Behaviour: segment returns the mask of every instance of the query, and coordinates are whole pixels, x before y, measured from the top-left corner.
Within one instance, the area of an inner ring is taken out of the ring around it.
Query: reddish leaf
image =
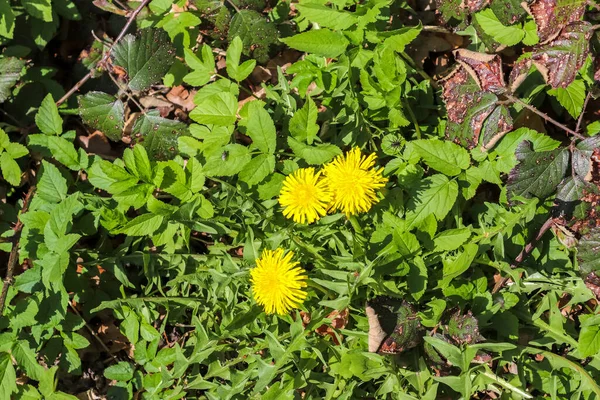
[[[471,13],[481,10],[489,4],[490,0],[464,0],[464,4]]]
[[[537,0],[528,8],[536,23],[538,34],[541,43],[545,43],[555,38],[561,31],[565,27],[569,24],[580,20],[583,15],[587,1],[575,0]]]
[[[338,338],[334,332],[334,329],[344,329],[348,322],[349,311],[347,307],[343,311],[334,310],[326,317],[331,320],[332,320],[331,325],[324,324],[317,328],[316,332],[323,336],[327,336],[328,335],[332,337],[332,339],[336,345],[340,345]]]
[[[545,79],[553,88],[569,86],[574,80],[579,69],[584,63],[589,51],[589,42],[593,33],[592,26],[586,22],[581,22],[568,25],[557,38],[550,43],[539,47],[532,55],[532,60]]]
[[[499,56],[475,52],[464,49],[454,51],[455,58],[475,80],[482,90],[492,92],[497,94],[505,92],[505,84],[503,76],[501,60]]]

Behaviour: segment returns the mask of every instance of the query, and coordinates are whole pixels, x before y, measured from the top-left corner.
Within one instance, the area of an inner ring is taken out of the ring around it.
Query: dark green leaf
[[[173,64],[175,57],[175,50],[170,41],[167,33],[162,30],[152,29],[144,29],[135,36],[130,34],[125,36],[113,49],[112,53],[114,64],[124,68],[126,71],[129,79],[128,84],[131,89],[136,90],[143,90],[160,81]]]
[[[108,94],[101,92],[90,92],[78,98],[79,102],[79,113],[86,124],[93,128],[101,131],[110,139],[114,141],[121,141],[124,124],[124,105],[122,101]]]
[[[173,158],[178,152],[178,138],[181,136],[187,136],[189,132],[186,124],[182,122],[168,119],[160,117],[158,110],[152,110],[139,117],[134,126],[132,131],[134,138],[134,142],[142,144],[152,160],[168,160]]]
[[[568,149],[560,149],[544,152],[533,152],[532,145],[528,140],[520,143],[516,150],[516,156],[519,163],[510,173],[507,187],[509,197],[516,196],[523,196],[527,197],[532,196],[543,198],[554,192],[564,177],[569,163],[570,156]]]

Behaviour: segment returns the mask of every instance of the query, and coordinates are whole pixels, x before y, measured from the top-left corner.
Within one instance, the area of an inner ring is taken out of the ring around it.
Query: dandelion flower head
[[[273,251],[265,249],[262,253],[260,258],[256,260],[256,267],[250,271],[253,295],[257,303],[264,307],[266,313],[271,314],[276,313],[282,315],[287,314],[290,310],[299,306],[305,300],[307,293],[302,289],[307,286],[305,281],[308,277],[303,274],[307,271],[298,266],[299,262],[292,261],[294,254],[291,250],[285,255],[283,249],[279,248]]]
[[[328,206],[331,200],[331,194],[328,188],[320,177],[320,172],[315,173],[314,168],[303,168],[295,171],[290,175],[285,178],[280,194],[279,202],[284,208],[283,213],[286,218],[290,218],[299,223],[306,223],[310,224],[316,221],[326,214]]]
[[[382,176],[382,170],[373,168],[376,158],[375,154],[371,154],[367,156],[362,155],[359,148],[355,147],[344,155],[340,155],[324,167],[325,182],[329,187],[333,196],[330,208],[337,211],[342,211],[348,216],[368,211],[378,200],[376,193],[377,189],[384,187],[388,179]]]

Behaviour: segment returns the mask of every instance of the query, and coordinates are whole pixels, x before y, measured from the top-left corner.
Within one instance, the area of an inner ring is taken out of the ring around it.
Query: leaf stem
[[[20,235],[23,227],[23,224],[19,218],[14,228],[15,233],[13,237],[13,243],[8,262],[6,276],[4,280],[0,297],[0,316],[3,316],[4,308],[9,286],[12,284],[13,278],[13,272],[19,258],[18,252]],[[25,197],[23,205],[19,215],[26,213],[36,188],[35,186],[31,186]]]
[[[581,124],[582,124],[584,115],[589,101],[592,94],[591,90],[590,92],[588,92],[583,105],[581,113],[578,118],[575,130],[576,132],[580,132]]]
[[[540,111],[536,108],[530,105],[518,98],[509,94],[506,94],[506,98],[512,102],[517,103],[532,112],[536,114],[545,120],[551,123],[579,139],[585,139],[585,137],[577,132],[570,129],[568,127],[553,119],[546,114]]]

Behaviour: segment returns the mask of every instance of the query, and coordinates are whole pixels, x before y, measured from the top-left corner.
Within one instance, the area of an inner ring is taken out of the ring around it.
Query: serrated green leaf
[[[586,95],[586,90],[585,83],[580,79],[576,79],[568,86],[564,88],[560,87],[548,90],[548,94],[554,96],[558,101],[568,112],[574,119],[578,118],[582,111]]]
[[[31,348],[28,342],[24,340],[19,340],[13,344],[11,353],[16,360],[19,366],[24,369],[27,375],[31,378],[39,381],[44,372],[44,368],[38,364],[35,351]]]
[[[503,25],[498,19],[492,10],[489,8],[476,13],[475,17],[484,31],[499,43],[509,46],[513,46],[520,42],[525,37],[525,33],[521,27],[512,25],[508,26]]]
[[[296,111],[290,120],[289,125],[289,130],[292,136],[297,140],[301,142],[307,142],[308,144],[312,144],[319,130],[319,125],[317,124],[318,110],[315,103],[310,96],[307,96],[306,102],[301,109]]]
[[[331,160],[336,156],[341,154],[342,152],[339,147],[332,144],[323,144],[312,146],[302,143],[292,137],[288,137],[288,144],[296,156],[305,160],[308,164],[317,165],[323,164]]]
[[[442,220],[451,209],[458,195],[458,184],[453,180],[449,180],[445,175],[437,174],[422,180],[416,188],[412,192],[412,196],[406,207],[406,218],[407,228],[410,229],[424,221],[427,216],[433,213],[438,220]]]
[[[350,12],[335,10],[329,7],[315,3],[301,3],[296,5],[296,7],[300,13],[300,17],[305,18],[314,23],[326,28],[330,28],[334,30],[343,30],[347,29],[359,21],[360,17]]]
[[[149,158],[153,160],[170,160],[178,154],[178,138],[182,136],[187,136],[189,132],[186,124],[182,122],[160,117],[158,110],[152,110],[139,117],[134,126],[132,131],[135,143],[141,144],[147,152]]]
[[[469,153],[463,148],[449,141],[442,141],[433,139],[427,140],[416,140],[409,143],[409,145],[413,146],[417,152],[423,159],[428,166],[447,175],[452,176],[460,174],[462,170],[466,170],[470,165],[470,160]]]
[[[534,152],[531,147],[531,142],[525,141],[518,145],[516,152],[516,156],[520,163],[510,172],[507,186],[509,197],[516,196],[534,196],[542,198],[547,196],[554,192],[564,177],[569,163],[570,155],[568,149],[560,149],[544,152]]]
[[[133,219],[123,226],[119,231],[120,233],[132,236],[145,236],[154,235],[162,225],[165,217],[161,215],[147,214],[143,214]]]
[[[112,365],[105,369],[104,375],[107,379],[121,381],[128,381],[132,379],[134,372],[134,367],[130,363],[126,362],[119,362],[118,364]]]
[[[0,0],[0,36],[11,39],[13,38],[13,36],[15,25],[15,14],[9,0]]]
[[[248,10],[242,9],[235,13],[229,25],[228,37],[229,41],[238,36],[242,39],[244,46],[243,54],[249,56],[260,63],[266,63],[269,59],[269,55],[273,46],[277,44],[279,33],[274,23],[258,12],[253,10]],[[218,8],[222,3],[216,3]],[[223,6],[220,10],[227,10]]]
[[[17,391],[16,378],[16,374],[13,366],[11,357],[8,353],[0,352],[0,398],[11,399],[13,393]]]
[[[188,66],[194,70],[192,72],[183,77],[184,82],[196,86],[202,86],[209,82],[215,71],[215,63],[213,54],[211,48],[205,44],[201,47],[200,57],[198,56],[190,50],[186,48],[184,50],[185,61]]]
[[[58,203],[66,198],[68,189],[66,180],[62,175],[57,167],[52,164],[42,160],[42,168],[37,187],[37,195],[44,200],[51,203]]]
[[[0,156],[0,169],[2,173],[2,177],[10,184],[13,186],[19,186],[21,181],[21,172],[20,168],[18,164],[7,152],[3,152]]]
[[[49,136],[38,134],[34,135],[29,135],[28,138],[29,145],[34,147],[34,148],[38,146],[48,150],[51,156],[70,169],[75,171],[80,169],[80,164],[79,155],[75,149],[73,143],[59,136]]]
[[[113,49],[112,53],[114,64],[125,69],[129,78],[128,85],[132,90],[143,90],[160,81],[170,68],[174,61],[175,50],[169,39],[168,34],[162,30],[152,29],[144,29],[135,36],[130,34],[125,36]]]
[[[452,229],[444,231],[437,235],[434,239],[434,245],[435,251],[451,251],[456,249],[460,247],[471,235],[471,230],[468,228],[459,228],[457,229]]]
[[[261,182],[270,174],[275,170],[275,157],[270,154],[260,154],[252,159],[239,174],[239,178],[250,186],[256,185]]]
[[[251,156],[247,147],[237,144],[230,144],[223,147],[221,152],[214,153],[207,158],[203,169],[205,174],[208,176],[231,176],[237,174],[250,162]]]
[[[128,173],[123,167],[105,160],[97,160],[88,170],[88,179],[91,184],[98,188],[106,191],[114,195],[121,193],[137,184],[138,178]]]
[[[210,95],[199,102],[195,103],[198,105],[189,113],[190,118],[199,123],[207,125],[227,126],[235,123],[238,105],[236,97],[232,94],[227,92],[221,92]]]
[[[582,323],[581,331],[579,335],[578,347],[581,357],[590,357],[600,353],[600,316],[596,315],[588,318]]]
[[[60,135],[62,132],[62,120],[59,114],[58,109],[51,94],[48,94],[43,100],[39,109],[35,117],[36,126],[46,135]]]
[[[242,118],[240,125],[245,127],[246,129],[245,133],[252,139],[252,147],[259,149],[262,153],[269,154],[274,154],[276,147],[276,129],[270,114],[265,110],[260,102],[249,102],[246,111],[247,117]]]
[[[419,25],[411,27],[406,27],[394,32],[393,34],[385,39],[384,44],[385,47],[389,47],[395,51],[399,53],[404,52],[406,46],[416,39],[420,33],[422,29],[421,21]]]
[[[240,60],[243,48],[243,42],[237,35],[230,43],[226,53],[226,67],[227,73],[230,77],[239,82],[247,78],[254,69],[256,65],[256,60],[248,60],[240,65]]]
[[[335,58],[342,54],[346,49],[349,43],[343,34],[326,29],[317,29],[293,35],[295,36],[279,39],[293,49],[326,57]]]
[[[104,133],[110,139],[114,141],[120,141],[121,139],[124,126],[124,105],[122,101],[106,93],[100,92],[90,92],[78,98],[79,104],[79,114],[87,125]]]

